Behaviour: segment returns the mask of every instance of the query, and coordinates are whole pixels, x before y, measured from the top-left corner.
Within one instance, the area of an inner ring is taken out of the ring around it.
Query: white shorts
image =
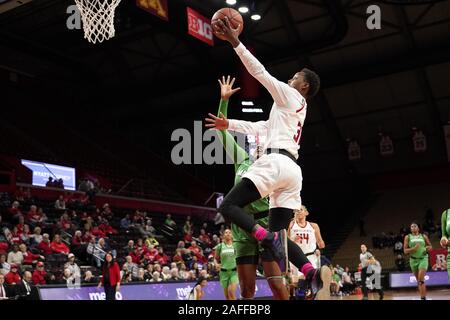
[[[278,208],[299,209],[302,205],[300,194],[302,187],[302,175],[301,168],[290,158],[281,154],[273,153],[271,154],[265,154],[254,162],[243,176],[243,178],[248,178],[254,183],[262,197],[270,196],[270,208]]]

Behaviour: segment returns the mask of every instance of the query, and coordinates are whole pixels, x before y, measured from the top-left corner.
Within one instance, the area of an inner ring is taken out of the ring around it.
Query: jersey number
[[[305,233],[301,234],[297,234],[297,242],[302,244],[304,239],[307,245],[309,242],[309,235],[308,233]]]
[[[298,122],[297,128],[298,128],[297,132],[294,136],[294,140],[296,144],[299,144],[301,136],[302,131],[302,127],[300,122]]]

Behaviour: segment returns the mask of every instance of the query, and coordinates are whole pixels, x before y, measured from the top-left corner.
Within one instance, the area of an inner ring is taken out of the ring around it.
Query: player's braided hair
[[[309,85],[308,97],[311,98],[315,96],[318,92],[320,88],[321,83],[320,78],[315,72],[307,68],[305,68],[301,71],[304,73],[305,80]]]

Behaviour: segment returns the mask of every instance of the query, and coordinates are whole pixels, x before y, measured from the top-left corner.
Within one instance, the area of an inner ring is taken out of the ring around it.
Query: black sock
[[[245,206],[257,200],[261,199],[261,195],[252,181],[246,178],[243,178],[240,183],[234,186],[225,197],[218,211],[226,218],[247,232],[252,233],[253,229],[256,224],[254,217],[243,210]]]

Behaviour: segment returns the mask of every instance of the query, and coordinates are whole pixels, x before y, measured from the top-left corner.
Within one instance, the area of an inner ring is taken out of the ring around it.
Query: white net
[[[83,22],[84,36],[88,41],[95,44],[95,43],[110,39],[115,36],[114,20],[115,10],[121,0],[74,0],[81,14],[82,22]]]

